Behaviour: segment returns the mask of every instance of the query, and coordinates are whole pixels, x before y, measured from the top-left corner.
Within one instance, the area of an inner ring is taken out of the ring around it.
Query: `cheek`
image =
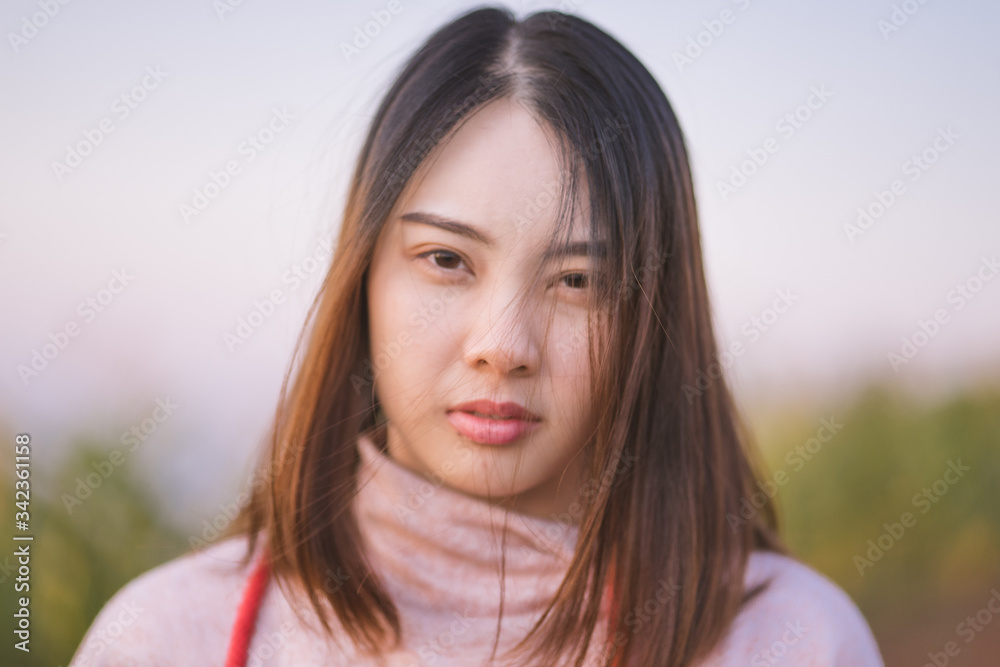
[[[574,322],[553,324],[546,347],[546,357],[548,362],[550,379],[553,393],[559,396],[559,401],[574,411],[585,410],[589,400],[591,383],[589,360],[589,348],[586,323]]]
[[[568,382],[577,382],[589,379],[589,346],[586,322],[574,321],[564,322],[554,322],[549,334],[549,338],[546,344],[546,354],[551,376],[555,379],[560,380],[564,378]]]
[[[448,333],[449,312],[456,300],[445,288],[418,284],[405,272],[401,272],[381,276],[369,298],[372,360],[380,386],[390,389],[386,395],[405,395],[408,391],[426,389],[427,378],[444,370],[450,353],[447,342],[455,338]]]

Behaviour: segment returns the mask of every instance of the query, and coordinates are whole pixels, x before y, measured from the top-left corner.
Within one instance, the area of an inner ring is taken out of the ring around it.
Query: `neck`
[[[578,528],[585,506],[580,482],[584,477],[586,460],[581,452],[571,460],[555,485],[540,485],[513,495],[499,496],[488,496],[470,493],[462,489],[449,487],[454,493],[489,503],[501,509],[525,516],[573,525]],[[430,475],[420,471],[417,465],[400,457],[389,444],[389,427],[387,422],[382,421],[365,434],[378,450],[401,466],[435,484],[441,483]]]
[[[506,593],[506,603],[523,611],[541,609],[554,592],[575,552],[578,526],[515,512],[479,497],[463,494],[449,487],[429,485],[426,479],[387,456],[382,444],[363,434],[358,444],[362,464],[358,476],[358,493],[355,506],[365,541],[372,547],[380,573],[386,577],[393,597],[399,596],[417,606],[442,605],[442,599],[492,617],[498,609],[498,575],[504,570],[516,587]],[[467,585],[455,584],[462,579]]]

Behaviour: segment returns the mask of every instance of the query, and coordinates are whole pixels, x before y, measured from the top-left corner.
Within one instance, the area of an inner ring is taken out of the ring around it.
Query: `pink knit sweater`
[[[355,508],[376,569],[400,611],[405,645],[386,656],[386,667],[448,666],[483,666],[491,651],[500,603],[499,559],[503,511],[488,502],[431,483],[386,456],[366,436],[358,440],[363,462]],[[237,564],[246,540],[233,538],[159,566],[125,585],[104,607],[85,636],[69,667],[143,665],[222,665],[248,571]],[[773,665],[825,667],[880,667],[884,665],[870,628],[852,600],[830,580],[795,560],[768,552],[752,553],[747,574],[748,584],[773,576],[771,587],[742,609],[723,641],[702,667],[769,667]],[[498,656],[528,630],[557,588],[574,551],[578,528],[556,521],[516,514],[509,517],[503,621]],[[248,667],[324,665],[368,667],[379,663],[356,655],[342,630],[333,641],[321,634],[313,612],[302,599],[288,599],[273,582],[267,588],[249,651]],[[354,585],[339,572],[327,572],[326,589]],[[656,613],[655,591],[648,610],[640,610],[631,627],[640,631],[645,613]],[[596,665],[597,647],[605,645],[603,633],[591,643],[590,665]]]

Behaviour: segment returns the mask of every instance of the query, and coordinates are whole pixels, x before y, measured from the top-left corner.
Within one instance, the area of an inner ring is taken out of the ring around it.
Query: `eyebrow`
[[[494,246],[494,241],[491,237],[470,225],[434,214],[422,212],[410,212],[404,214],[400,217],[401,221],[418,223],[437,227],[449,232],[465,237],[489,247]]]
[[[433,226],[480,243],[491,248],[496,243],[492,237],[471,225],[435,214],[423,212],[409,212],[400,216],[400,220],[406,222],[413,222]],[[606,249],[604,244],[587,241],[575,241],[553,249],[547,249],[542,256],[544,261],[567,256],[583,256],[606,257]]]

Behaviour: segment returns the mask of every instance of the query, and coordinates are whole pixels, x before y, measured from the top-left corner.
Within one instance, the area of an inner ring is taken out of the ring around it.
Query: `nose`
[[[480,308],[474,310],[464,348],[464,360],[474,370],[491,372],[500,377],[512,375],[531,375],[539,370],[541,359],[540,349],[536,335],[536,323],[538,319],[530,303],[516,294],[508,298],[494,292]]]

